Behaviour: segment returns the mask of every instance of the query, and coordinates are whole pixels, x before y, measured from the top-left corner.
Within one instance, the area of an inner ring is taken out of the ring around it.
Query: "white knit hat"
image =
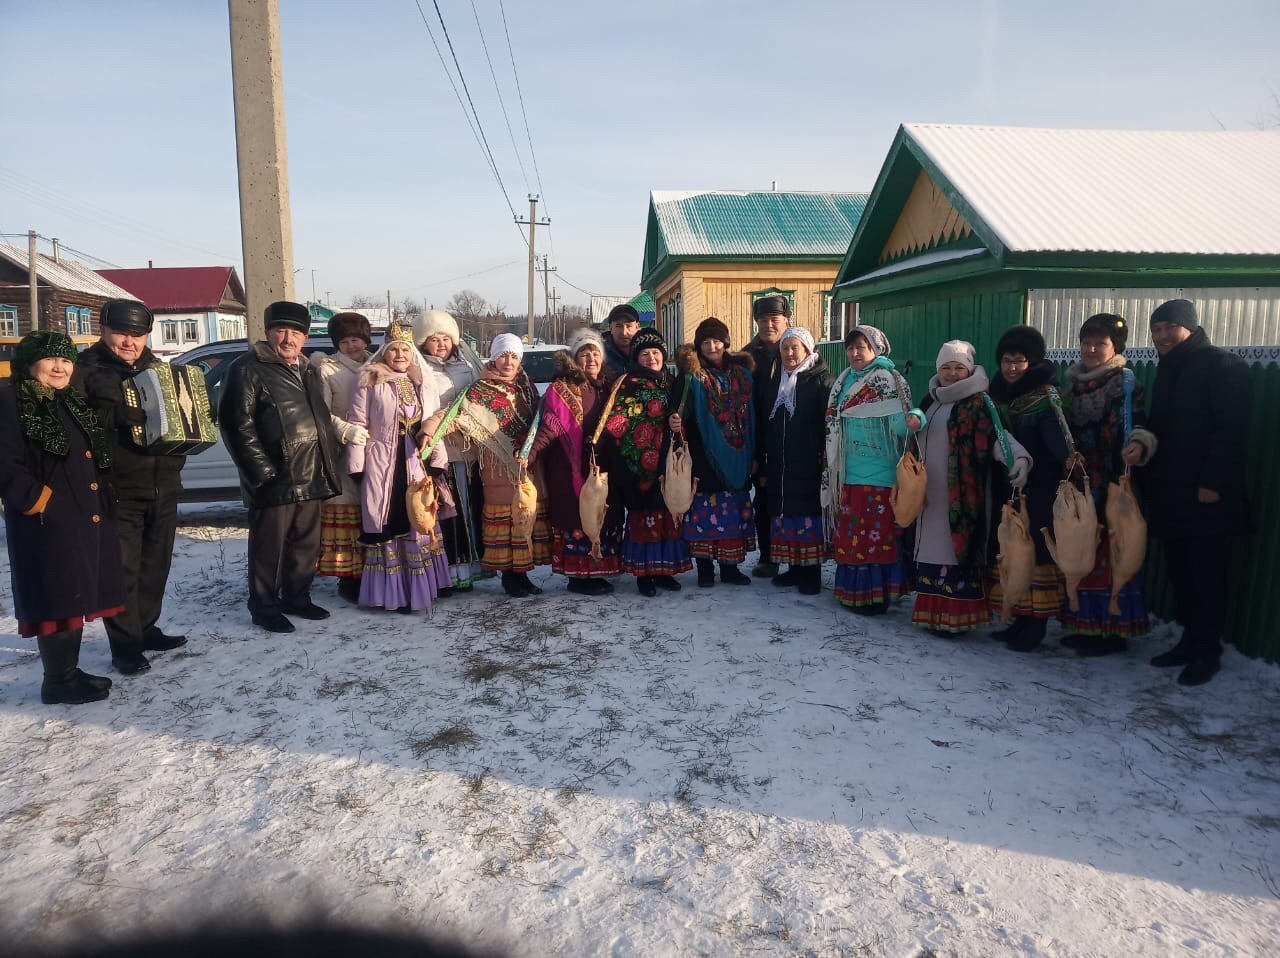
[[[520,338],[511,333],[502,333],[495,337],[491,343],[489,356],[490,360],[495,360],[505,353],[513,353],[519,358],[523,358],[524,346]]]
[[[973,344],[960,340],[952,340],[943,344],[936,359],[935,368],[939,369],[948,362],[957,362],[963,364],[971,373],[975,367],[975,350]]]
[[[589,327],[582,327],[571,332],[567,339],[567,348],[571,356],[576,357],[579,351],[586,346],[594,346],[604,356],[604,342],[600,333]]]
[[[452,315],[442,310],[433,309],[421,314],[414,319],[413,327],[414,341],[420,348],[432,334],[442,334],[448,337],[455,347],[461,338],[458,324]]]

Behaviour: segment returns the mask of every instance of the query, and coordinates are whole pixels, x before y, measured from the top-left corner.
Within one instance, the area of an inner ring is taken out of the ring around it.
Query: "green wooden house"
[[[1039,129],[911,124],[899,128],[838,274],[835,302],[856,306],[859,321],[883,328],[915,391],[926,387],[939,344],[953,337],[970,340],[989,369],[996,340],[1009,325],[1028,322],[1043,331],[1050,348],[1070,349],[1083,319],[1098,311],[1116,312],[1132,321],[1131,347],[1149,346],[1146,319],[1159,302],[1180,297],[1194,301],[1214,342],[1237,346],[1280,345],[1280,132],[1173,132]]]

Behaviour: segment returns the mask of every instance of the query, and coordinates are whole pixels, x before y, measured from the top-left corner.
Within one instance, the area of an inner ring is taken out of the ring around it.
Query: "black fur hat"
[[[363,339],[368,348],[372,342],[372,334],[371,325],[368,319],[360,313],[352,311],[338,313],[331,317],[328,324],[328,335],[336,349],[340,341],[345,338],[354,336]]]
[[[1016,325],[1007,330],[1001,337],[996,348],[995,358],[998,365],[1003,356],[1010,354],[1021,354],[1031,363],[1039,362],[1046,357],[1046,345],[1042,334],[1034,328],[1026,325]]]
[[[696,328],[693,343],[695,350],[700,350],[702,342],[708,339],[717,339],[723,342],[726,350],[730,347],[729,331],[727,325],[716,317],[707,317]]]
[[[1109,338],[1117,354],[1123,354],[1126,345],[1128,330],[1127,322],[1120,315],[1105,313],[1100,313],[1091,316],[1084,322],[1079,332],[1078,338],[1082,339],[1087,336],[1097,336]]]

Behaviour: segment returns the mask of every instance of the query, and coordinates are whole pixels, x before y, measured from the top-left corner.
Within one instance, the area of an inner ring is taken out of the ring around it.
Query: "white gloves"
[[[1008,478],[1011,485],[1015,490],[1022,490],[1025,486],[1028,479],[1030,468],[1030,462],[1027,458],[1019,457],[1015,459],[1014,466],[1008,471]]]
[[[344,443],[351,445],[363,446],[367,443],[369,436],[369,432],[365,427],[353,424],[349,426],[348,431],[344,437]]]

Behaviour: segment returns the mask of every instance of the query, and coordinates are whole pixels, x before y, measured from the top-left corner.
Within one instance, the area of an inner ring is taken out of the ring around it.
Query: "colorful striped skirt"
[[[526,539],[513,539],[512,505],[486,503],[483,508],[483,526],[482,530],[484,549],[482,561],[483,568],[498,571],[529,572],[537,565],[545,565],[551,562],[551,535],[545,505],[539,503],[532,533],[532,552]]]
[[[620,529],[602,530],[600,543],[602,558],[598,560],[591,555],[592,543],[581,528],[568,531],[552,529],[551,562],[553,572],[571,577],[609,577],[621,573],[620,544]]]
[[[1056,565],[1048,563],[1034,566],[1030,590],[1027,596],[1014,607],[1013,615],[1035,618],[1051,619],[1060,615],[1065,595],[1064,580]],[[999,617],[1003,593],[999,580],[997,567],[992,566],[987,573],[987,597],[990,614],[995,617]]]
[[[770,557],[774,562],[796,566],[820,565],[829,553],[824,538],[822,515],[794,517],[788,516],[774,516],[771,522],[769,535]]]
[[[674,575],[690,570],[692,566],[689,549],[666,509],[646,511],[633,511],[628,514],[621,550],[621,567],[623,572],[637,576]]]
[[[990,613],[985,594],[983,575],[977,571],[957,566],[945,566],[928,563],[917,563],[916,596],[912,614],[912,623],[925,628],[958,633],[986,626],[990,621]]]
[[[891,489],[887,487],[844,484],[841,489],[831,547],[831,556],[838,564],[835,580],[835,598],[843,605],[857,607],[884,604],[911,592],[910,583],[899,552],[898,532],[889,498]]]
[[[362,544],[358,541],[362,531],[361,507],[357,504],[338,504],[324,503],[321,509],[321,543],[317,563],[317,573],[325,576],[360,577],[364,559]]]
[[[721,491],[707,494],[695,494],[692,505],[684,517],[683,535],[692,556],[736,564],[744,560],[747,553],[756,550],[754,513],[748,492]]]
[[[379,543],[363,545],[363,573],[358,601],[360,605],[394,610],[407,607],[416,610],[429,609],[441,588],[451,585],[447,560],[438,532],[434,546],[428,546],[426,538],[413,531]]]
[[[1061,618],[1064,629],[1070,633],[1093,636],[1109,635],[1132,638],[1149,634],[1150,623],[1140,583],[1141,573],[1123,587],[1118,596],[1120,616],[1111,616],[1109,609],[1112,583],[1108,540],[1104,531],[1099,547],[1094,570],[1078,586],[1079,612],[1072,612],[1065,601],[1062,607]]]

